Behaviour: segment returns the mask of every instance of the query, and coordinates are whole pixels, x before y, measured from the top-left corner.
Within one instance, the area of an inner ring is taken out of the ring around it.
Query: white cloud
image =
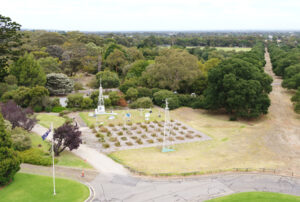
[[[298,0],[206,0],[98,0],[4,0],[0,0],[0,13],[11,18],[21,24],[25,28],[48,29],[77,30],[95,31],[136,30],[184,30],[249,29],[300,29],[300,23],[297,22],[300,17],[300,1]]]

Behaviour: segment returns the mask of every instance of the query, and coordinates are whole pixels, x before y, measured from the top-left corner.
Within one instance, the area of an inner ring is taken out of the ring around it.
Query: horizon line
[[[75,31],[80,32],[89,32],[94,33],[92,32],[104,33],[123,32],[133,33],[142,32],[167,32],[300,32],[300,29],[217,29],[197,30],[102,30],[94,31],[78,30],[74,29],[74,30],[51,29],[28,28],[21,28],[21,31],[44,31],[63,32],[71,32]]]

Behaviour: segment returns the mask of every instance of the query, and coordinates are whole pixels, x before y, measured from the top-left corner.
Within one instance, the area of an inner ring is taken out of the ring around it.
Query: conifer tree
[[[13,150],[12,145],[12,144],[9,133],[6,131],[5,127],[4,120],[1,114],[0,115],[0,186],[7,184],[13,178],[17,171],[19,171],[20,167],[21,161],[17,153]]]

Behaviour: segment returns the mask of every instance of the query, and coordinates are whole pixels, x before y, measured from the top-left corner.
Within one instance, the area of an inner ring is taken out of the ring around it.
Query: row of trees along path
[[[269,109],[269,113],[267,117],[270,127],[268,128],[267,135],[264,136],[265,144],[269,147],[271,151],[275,152],[286,164],[289,168],[295,171],[300,169],[300,116],[294,112],[292,103],[290,99],[292,94],[289,90],[285,89],[281,86],[282,79],[274,74],[272,70],[272,66],[269,54],[266,48],[265,56],[266,64],[265,68],[265,72],[269,74],[273,79],[272,88],[272,92],[270,93],[271,105]]]

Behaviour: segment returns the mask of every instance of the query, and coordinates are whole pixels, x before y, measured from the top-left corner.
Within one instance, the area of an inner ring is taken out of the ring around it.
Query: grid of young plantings
[[[164,122],[152,121],[154,122],[134,123],[134,124],[130,122],[125,124],[110,124],[106,126],[99,126],[96,131],[96,136],[98,140],[101,145],[101,150],[105,152],[135,148],[147,147],[156,146],[162,146],[164,135]],[[167,141],[170,145],[188,142],[207,140],[211,138],[202,133],[178,121],[171,120],[171,131]]]

